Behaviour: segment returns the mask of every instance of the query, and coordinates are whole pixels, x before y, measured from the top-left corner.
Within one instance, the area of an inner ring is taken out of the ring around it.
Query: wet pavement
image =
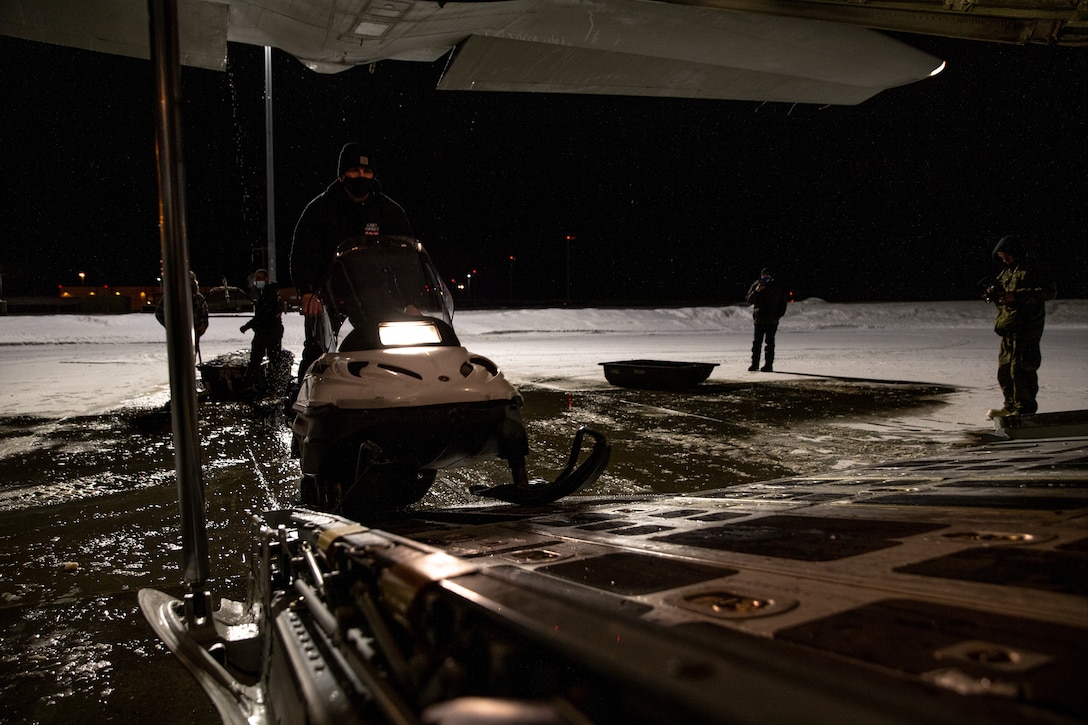
[[[169,415],[157,410],[128,410],[108,415],[51,420],[23,417],[0,420],[0,722],[24,723],[156,721],[163,724],[217,722],[216,713],[189,676],[154,637],[139,612],[135,592],[146,586],[180,592],[178,519]],[[886,422],[939,405],[951,389],[930,385],[815,380],[704,385],[685,393],[610,388],[572,393],[522,388],[532,451],[529,474],[552,479],[564,465],[573,433],[584,424],[604,432],[613,445],[612,463],[588,494],[674,493],[709,489],[860,464],[946,452],[967,443]],[[298,474],[280,404],[205,403],[200,411],[213,593],[243,599],[250,513],[292,504]],[[496,462],[444,472],[420,505],[436,508],[479,500],[467,493],[470,485],[508,482],[505,464]]]

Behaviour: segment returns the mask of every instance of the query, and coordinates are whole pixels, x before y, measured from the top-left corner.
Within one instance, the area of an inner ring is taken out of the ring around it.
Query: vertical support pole
[[[266,207],[267,229],[267,268],[270,282],[278,282],[277,271],[276,233],[273,149],[273,112],[272,89],[272,47],[264,46],[265,111],[266,171]]]
[[[195,373],[195,338],[190,285],[180,119],[180,57],[177,23],[177,0],[148,0],[151,55],[155,75],[156,107],[156,151],[159,185],[159,217],[165,301],[164,305],[169,371],[175,464],[181,523],[183,580],[188,590],[186,601],[191,622],[210,623],[210,594],[204,589],[210,574],[205,516],[205,505],[198,432],[198,414]]]
[[[571,242],[574,238],[572,234],[566,234],[566,287],[565,304],[569,305],[570,301],[570,289],[571,285],[570,278],[570,248]]]

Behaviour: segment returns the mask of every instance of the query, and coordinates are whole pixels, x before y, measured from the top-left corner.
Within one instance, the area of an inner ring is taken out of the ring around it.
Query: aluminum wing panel
[[[1,0],[0,5],[0,34],[41,42],[112,54],[146,59],[150,57],[148,36],[149,20],[146,0]],[[179,38],[182,64],[216,70],[226,69],[228,0],[179,0]]]
[[[581,19],[568,12],[566,27],[557,22],[558,14],[552,14],[544,24],[532,16],[500,31],[499,37],[474,35],[460,46],[438,87],[448,90],[527,91],[844,104],[858,104],[882,90],[927,78],[941,64],[937,59],[878,33],[855,27],[741,13],[638,3],[637,13],[587,13]]]
[[[331,72],[387,59],[430,62],[459,47],[439,87],[447,89],[502,90],[847,104],[856,104],[884,89],[924,79],[940,61],[872,30],[835,23],[723,9],[631,0],[512,0],[438,3],[430,0],[179,0],[184,63],[209,68],[224,68],[227,41],[282,48],[316,71]],[[147,57],[145,0],[5,0],[0,3],[0,33],[105,52]]]

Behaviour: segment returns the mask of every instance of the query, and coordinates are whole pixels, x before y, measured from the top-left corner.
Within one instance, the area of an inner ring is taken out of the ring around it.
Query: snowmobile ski
[[[473,494],[520,505],[544,505],[577,493],[597,479],[608,464],[611,448],[604,435],[587,427],[582,427],[575,435],[567,465],[557,478],[551,482],[539,479],[523,484],[509,484],[491,487],[478,486],[470,489]],[[583,447],[584,438],[588,435],[595,441],[588,456],[579,465],[578,460]]]

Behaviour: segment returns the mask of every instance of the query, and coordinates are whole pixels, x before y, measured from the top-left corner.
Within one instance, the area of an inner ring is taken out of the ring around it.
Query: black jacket
[[[756,280],[751,286],[744,300],[753,306],[753,321],[758,324],[770,324],[777,323],[786,312],[788,304],[788,298],[786,290],[777,280],[772,278],[760,290],[761,280]]]
[[[254,302],[254,316],[242,327],[243,331],[250,329],[257,331],[276,329],[282,329],[282,306],[278,294],[278,286],[274,283],[267,283],[264,288],[260,289]]]
[[[346,194],[341,183],[337,179],[325,191],[310,202],[300,217],[294,233],[290,262],[292,280],[299,295],[316,292],[323,290],[334,253],[341,242],[352,237],[383,234],[412,236],[411,228],[402,207],[381,192],[372,192],[363,203],[355,203]]]

